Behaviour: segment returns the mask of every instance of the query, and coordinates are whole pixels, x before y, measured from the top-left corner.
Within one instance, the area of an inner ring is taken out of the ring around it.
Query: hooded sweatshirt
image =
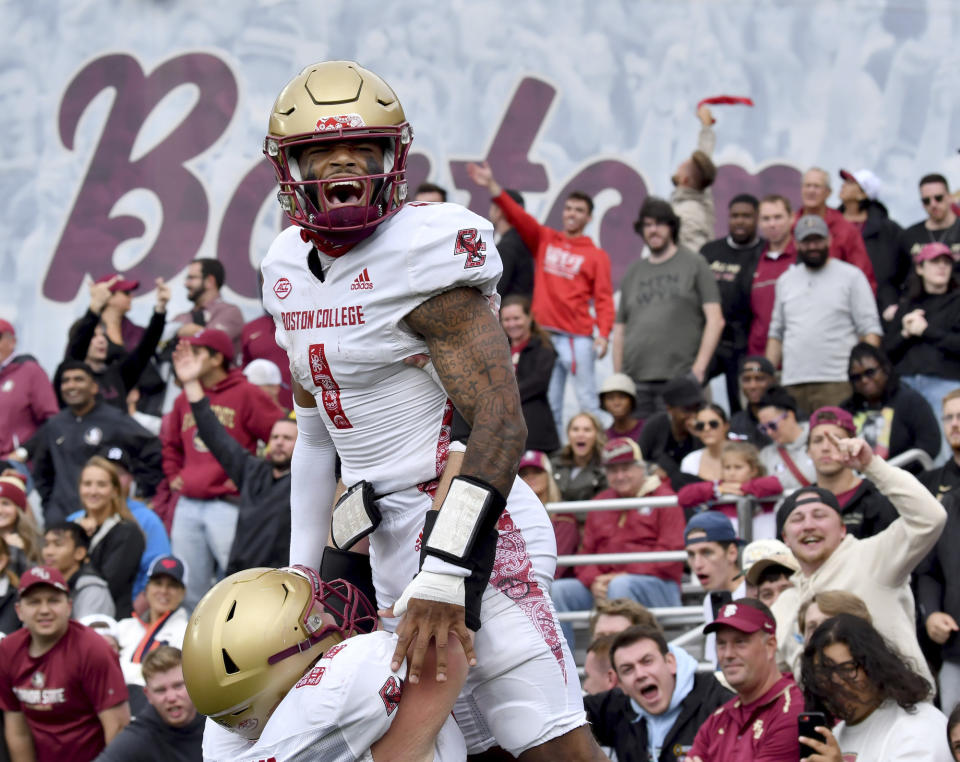
[[[192,762],[201,759],[203,733],[206,717],[198,713],[192,721],[183,727],[172,727],[164,722],[153,707],[148,705],[132,722],[123,729],[103,752],[96,758],[96,762]]]
[[[581,336],[592,336],[595,322],[600,336],[609,337],[614,321],[614,310],[610,260],[606,252],[596,246],[588,236],[571,237],[560,231],[541,225],[504,191],[492,201],[501,208],[534,256],[535,275],[532,308],[533,316],[541,326],[552,331]],[[596,314],[596,320],[589,314],[591,300]]]
[[[71,615],[73,619],[79,620],[88,615],[97,614],[115,617],[116,613],[115,604],[106,580],[95,570],[89,562],[85,561],[67,581],[70,591],[73,606]]]
[[[193,499],[208,500],[227,495],[237,495],[237,489],[198,435],[196,420],[184,393],[180,393],[174,404],[169,428],[165,426],[161,433],[163,445],[163,471],[171,481],[180,475],[183,480],[182,494]],[[263,390],[247,381],[241,371],[235,369],[228,372],[227,376],[206,391],[212,409],[227,432],[249,452],[254,453],[258,440],[267,441],[274,423],[285,414]]]
[[[667,711],[660,715],[653,715],[642,708],[634,699],[630,698],[630,704],[637,716],[636,723],[642,719],[646,720],[647,732],[648,750],[652,759],[658,759],[667,735],[681,713],[683,699],[693,690],[697,661],[684,650],[673,646],[667,646],[675,658],[677,667],[675,688]]]

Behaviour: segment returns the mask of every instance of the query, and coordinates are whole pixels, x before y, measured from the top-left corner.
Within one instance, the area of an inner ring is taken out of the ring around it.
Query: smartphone
[[[823,742],[826,741],[825,737],[814,729],[819,726],[826,726],[826,719],[824,714],[820,712],[805,712],[798,715],[798,736],[802,736]],[[800,743],[799,747],[800,751],[800,758],[805,759],[814,753],[813,749],[805,744]]]

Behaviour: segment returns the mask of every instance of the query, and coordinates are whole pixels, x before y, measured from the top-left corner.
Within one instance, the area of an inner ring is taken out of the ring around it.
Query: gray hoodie
[[[106,580],[98,574],[89,562],[85,562],[68,580],[73,604],[72,618],[78,620],[90,614],[100,614],[116,617],[115,605]]]

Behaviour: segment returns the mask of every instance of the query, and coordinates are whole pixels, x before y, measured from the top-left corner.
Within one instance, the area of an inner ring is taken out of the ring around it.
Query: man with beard
[[[205,327],[218,329],[227,333],[234,345],[234,355],[239,354],[241,333],[244,325],[243,315],[237,306],[223,301],[220,294],[225,278],[224,266],[216,259],[201,258],[191,261],[188,266],[185,284],[188,297],[194,308],[175,317],[171,322],[178,326],[176,334],[179,338],[192,336]]]
[[[272,425],[264,458],[252,454],[231,436],[219,421],[199,379],[202,368],[201,360],[184,344],[176,349],[173,356],[174,367],[196,422],[198,435],[239,490],[237,527],[226,570],[227,575],[247,568],[284,566],[289,555],[290,531],[290,472],[292,455],[298,432],[296,421],[288,418],[280,418]]]
[[[960,486],[960,386],[943,397],[942,408],[942,421],[945,434],[951,450],[951,458],[941,467],[926,471],[919,475],[919,479],[942,503],[947,493]]]
[[[705,244],[700,251],[709,264],[717,281],[725,323],[722,335],[708,376],[725,374],[730,413],[736,413],[741,409],[737,381],[739,364],[746,351],[752,313],[750,300],[752,275],[760,252],[765,243],[757,234],[759,201],[752,195],[743,193],[733,197],[728,206],[728,235]]]
[[[624,372],[634,380],[637,388],[636,416],[644,420],[663,408],[662,395],[668,380],[691,373],[701,385],[706,379],[707,370],[723,330],[724,322],[716,281],[706,261],[694,252],[678,244],[680,220],[666,200],[650,196],[644,201],[634,226],[649,251],[631,264],[621,281],[621,297],[613,330],[613,364],[615,372]]]
[[[922,177],[919,182],[919,196],[928,218],[903,230],[900,242],[902,254],[911,258],[917,254],[923,246],[933,242],[939,242],[949,246],[955,257],[960,251],[960,219],[954,211],[948,181],[942,174],[932,173]]]
[[[767,341],[766,356],[776,368],[782,364],[782,384],[804,410],[812,410],[825,406],[836,406],[851,393],[847,372],[850,351],[860,340],[879,347],[882,333],[875,300],[866,276],[857,267],[830,257],[830,234],[826,222],[818,215],[806,215],[797,222],[795,233],[799,264],[789,269],[777,281],[774,308]]]

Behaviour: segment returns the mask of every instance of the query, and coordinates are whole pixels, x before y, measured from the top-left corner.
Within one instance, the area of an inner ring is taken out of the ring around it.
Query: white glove
[[[465,577],[425,570],[421,570],[407,586],[393,607],[393,614],[397,617],[402,616],[406,611],[410,599],[414,598],[451,604],[465,607]]]

